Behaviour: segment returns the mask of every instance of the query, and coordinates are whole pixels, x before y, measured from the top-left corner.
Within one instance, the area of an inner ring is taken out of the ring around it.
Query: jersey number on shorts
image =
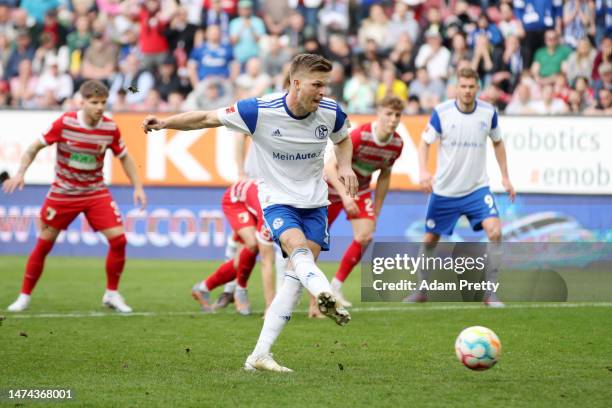
[[[114,213],[117,218],[118,221],[121,221],[121,214],[119,209],[117,205],[114,201],[111,201],[110,205],[113,210]]]
[[[56,216],[57,212],[54,208],[50,207],[47,207],[45,217],[47,221],[50,221]]]
[[[238,218],[241,223],[247,223],[249,220],[249,213],[247,212],[242,212],[238,214]]]
[[[492,209],[494,206],[494,201],[493,197],[489,194],[487,194],[484,198],[484,202]]]
[[[365,204],[365,209],[369,216],[370,214],[370,216],[374,215],[373,204],[372,200],[371,198],[367,198],[364,200]]]

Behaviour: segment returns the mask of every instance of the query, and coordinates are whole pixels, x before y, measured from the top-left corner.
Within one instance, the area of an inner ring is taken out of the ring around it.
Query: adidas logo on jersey
[[[282,136],[280,131],[281,130],[277,129],[273,132],[272,131],[272,136],[276,137],[280,137]]]

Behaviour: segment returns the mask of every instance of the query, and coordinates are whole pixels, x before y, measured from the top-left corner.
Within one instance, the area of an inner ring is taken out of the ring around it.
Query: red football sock
[[[236,272],[234,266],[234,260],[230,259],[224,263],[210,276],[204,281],[205,284],[210,291],[221,285],[231,281],[236,278]]]
[[[121,235],[108,240],[109,244],[109,249],[106,260],[107,290],[117,290],[118,284],[125,265],[125,256],[127,241],[124,234]]]
[[[237,285],[243,288],[246,288],[248,280],[256,262],[258,252],[256,249],[253,253],[249,248],[245,246],[242,250],[239,255],[239,260],[237,270]]]
[[[34,249],[30,255],[27,263],[22,285],[21,293],[30,295],[43,271],[45,259],[47,255],[51,250],[54,244],[54,241],[50,241],[38,238]]]
[[[342,259],[338,270],[335,276],[335,278],[341,282],[344,282],[345,280],[351,272],[354,266],[358,264],[361,258],[362,254],[362,245],[356,241],[352,241],[352,242],[347,249]]]

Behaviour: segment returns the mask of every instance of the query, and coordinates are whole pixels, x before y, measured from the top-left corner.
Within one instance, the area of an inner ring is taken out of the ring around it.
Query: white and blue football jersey
[[[298,208],[315,208],[328,205],[328,190],[322,176],[324,161],[324,154],[328,138],[337,144],[348,136],[346,115],[334,100],[324,97],[317,110],[303,117],[297,117],[288,108],[285,94],[276,93],[259,98],[253,98],[241,100],[231,107],[219,109],[218,116],[222,124],[232,130],[252,135],[254,152],[259,170],[259,196],[262,208],[276,204],[289,205]]]
[[[488,138],[497,141],[501,140],[501,135],[498,125],[498,116],[494,107],[490,104],[480,100],[476,100],[474,110],[470,112],[464,112],[460,111],[455,100],[449,100],[435,107],[428,124],[422,136],[426,143],[431,144],[440,139],[436,173],[434,177],[433,190],[435,194],[447,197],[457,197],[464,196],[480,188],[488,186],[488,178],[486,170],[487,142]]]

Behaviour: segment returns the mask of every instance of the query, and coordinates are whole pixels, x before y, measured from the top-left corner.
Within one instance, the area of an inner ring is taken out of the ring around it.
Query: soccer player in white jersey
[[[273,237],[290,260],[284,284],[277,293],[266,315],[261,333],[255,348],[245,363],[245,369],[287,372],[291,370],[278,364],[271,356],[270,350],[283,327],[290,319],[304,286],[317,299],[320,311],[341,326],[350,322],[350,314],[335,301],[329,281],[315,263],[320,251],[329,249],[329,235],[327,229],[328,186],[322,178],[324,153],[328,137],[334,142],[339,175],[349,196],[355,197],[358,181],[351,167],[352,148],[346,116],[336,102],[324,97],[332,66],[328,60],[316,54],[299,54],[292,59],[290,70],[290,85],[288,94],[240,100],[233,106],[215,111],[200,111],[178,114],[162,120],[150,115],[143,122],[144,131],[167,129],[187,130],[225,126],[235,131],[248,133],[252,136],[257,159],[261,172],[259,197],[264,213],[264,217]]]
[[[497,207],[488,185],[488,177],[486,171],[486,154],[487,138],[492,140],[495,154],[502,176],[502,183],[512,202],[515,197],[515,191],[510,180],[507,168],[506,151],[498,124],[498,116],[494,106],[475,98],[479,88],[479,80],[476,71],[465,67],[458,72],[457,99],[447,101],[435,107],[419,147],[420,184],[423,191],[430,193],[426,218],[426,230],[423,241],[425,255],[431,255],[441,235],[452,235],[456,223],[461,216],[466,215],[474,231],[484,230],[489,240],[487,251],[489,258],[489,266],[487,270],[487,279],[495,282],[501,255],[501,225]],[[436,175],[433,179],[427,169],[429,147],[439,138],[440,143]],[[499,301],[493,292],[486,292],[484,299],[485,306],[502,307],[503,303]],[[405,301],[411,302],[421,302],[427,299],[425,290],[412,293]],[[419,270],[420,280],[425,279],[426,271]]]

